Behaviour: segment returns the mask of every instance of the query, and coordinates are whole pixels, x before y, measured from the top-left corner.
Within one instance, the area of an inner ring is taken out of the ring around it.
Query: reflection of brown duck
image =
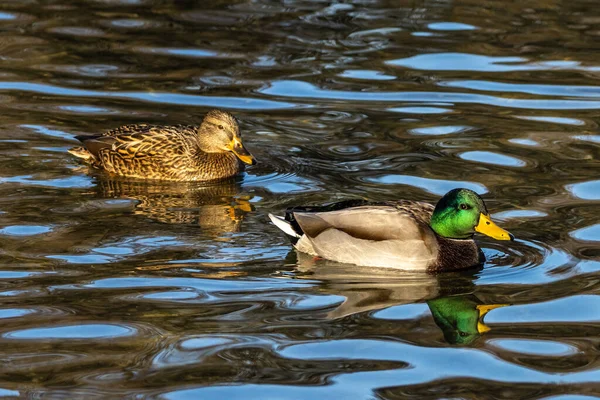
[[[102,175],[98,181],[98,188],[102,197],[121,198],[130,198],[139,202],[135,208],[134,213],[145,216],[163,223],[178,224],[196,224],[202,227],[206,232],[217,235],[224,233],[237,231],[246,213],[251,212],[253,208],[249,201],[250,197],[238,196],[241,191],[240,184],[233,180],[224,181],[213,184],[173,183],[163,182],[150,182],[122,179],[110,179]]]

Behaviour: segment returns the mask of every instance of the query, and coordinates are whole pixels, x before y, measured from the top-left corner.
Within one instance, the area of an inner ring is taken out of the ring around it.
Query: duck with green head
[[[439,271],[459,270],[481,264],[485,260],[473,238],[476,232],[501,240],[514,240],[512,235],[492,222],[485,204],[479,195],[470,189],[453,189],[440,199],[435,207],[429,203],[405,200],[376,203],[359,200],[350,200],[322,206],[294,207],[286,210],[285,217],[269,216],[274,224],[286,233],[297,250],[332,261],[368,266],[394,268],[406,270]]]

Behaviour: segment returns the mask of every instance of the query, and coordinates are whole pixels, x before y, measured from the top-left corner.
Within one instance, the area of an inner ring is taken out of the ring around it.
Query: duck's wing
[[[438,244],[435,235],[427,223],[434,206],[418,202],[404,202],[388,205],[367,205],[326,212],[307,212],[293,211],[294,219],[303,233],[310,241],[316,253],[321,257],[340,262],[369,266],[392,267],[410,270],[425,269],[436,262],[438,255]]]
[[[376,203],[370,203],[365,200],[355,199],[353,200],[347,200],[319,206],[298,206],[286,209],[284,217],[276,216],[272,214],[268,214],[273,224],[285,233],[294,245],[295,245],[304,234],[294,215],[296,212],[305,213],[325,212],[341,210],[343,209],[370,204],[378,204]]]
[[[87,151],[98,160],[111,163],[115,157],[125,162],[136,159],[140,160],[155,157],[183,156],[191,153],[191,145],[187,139],[186,132],[178,127],[163,127],[148,125],[126,125],[100,135],[90,136],[77,136]]]
[[[358,199],[351,199],[318,206],[298,206],[289,208],[286,210],[284,220],[287,221],[290,227],[299,237],[304,234],[301,227],[296,220],[295,213],[321,213],[344,210],[350,208],[371,205],[371,206],[382,205],[386,203],[373,203],[366,200]]]

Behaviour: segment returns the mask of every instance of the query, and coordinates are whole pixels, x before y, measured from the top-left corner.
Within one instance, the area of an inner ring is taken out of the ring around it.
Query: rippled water
[[[284,399],[513,398],[590,398],[600,392],[600,213],[600,139],[596,120],[600,106],[600,19],[595,1],[366,1],[283,1],[7,0],[0,4],[0,362],[0,396],[42,398]],[[489,261],[479,270],[432,276],[345,266],[298,256],[265,215],[293,205],[359,197],[375,200],[402,198],[435,201],[448,190],[462,185],[482,193],[497,220],[517,237],[516,242],[479,241]],[[240,120],[246,144],[260,162],[238,180],[210,185],[148,183],[111,178],[82,166],[66,152],[78,134],[93,134],[128,123],[197,123],[212,106],[231,110]],[[478,317],[486,311],[484,325],[477,328]]]

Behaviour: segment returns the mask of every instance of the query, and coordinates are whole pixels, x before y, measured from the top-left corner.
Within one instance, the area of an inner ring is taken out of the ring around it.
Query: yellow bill
[[[482,322],[478,320],[477,325],[477,331],[481,334],[485,333],[491,330],[491,328]]]
[[[244,146],[239,138],[234,138],[227,147],[230,150],[243,162],[248,165],[252,165],[256,164],[254,157],[250,154]]]
[[[488,305],[477,305],[476,307],[478,311],[479,309],[481,319],[484,316],[490,311],[497,308],[506,307],[504,306],[508,306],[511,304],[492,304]]]
[[[491,221],[490,217],[481,213],[478,225],[474,229],[478,232],[498,240],[514,240],[514,236],[507,231],[501,228]]]
[[[488,305],[479,305],[475,308],[480,311],[479,319],[477,323],[477,329],[480,334],[482,334],[491,330],[492,329],[483,322],[483,317],[490,311],[496,308],[505,307],[503,306],[507,306],[510,304],[492,304]]]

